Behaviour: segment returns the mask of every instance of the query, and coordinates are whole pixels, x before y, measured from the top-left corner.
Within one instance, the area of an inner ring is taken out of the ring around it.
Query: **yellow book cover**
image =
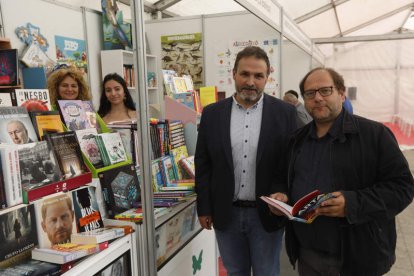
[[[206,87],[200,87],[200,93],[199,93],[201,105],[203,107],[207,106],[209,104],[217,102],[217,87],[215,86],[208,86]]]
[[[40,140],[43,140],[43,135],[46,133],[51,133],[64,132],[64,130],[62,122],[58,111],[48,111],[46,112],[32,112],[31,117],[32,115],[32,120],[36,131]]]

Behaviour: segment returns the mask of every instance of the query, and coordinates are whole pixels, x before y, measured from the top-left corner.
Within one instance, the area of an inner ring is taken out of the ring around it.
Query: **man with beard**
[[[350,114],[343,106],[345,98],[345,86],[343,77],[331,68],[315,68],[304,77],[300,84],[300,90],[307,110],[313,118],[313,122],[296,131],[289,144],[288,151],[290,156],[289,169],[289,194],[278,194],[271,195],[292,204],[308,193],[316,189],[324,193],[332,192],[334,198],[325,201],[315,211],[319,217],[311,224],[289,222],[286,227],[286,247],[290,260],[293,265],[298,261],[299,275],[382,275],[389,271],[395,260],[396,235],[395,216],[411,203],[414,195],[414,181],[407,162],[399,148],[397,141],[391,131],[381,123]],[[281,215],[278,211],[271,209],[276,214]]]
[[[205,107],[201,118],[195,156],[195,178],[197,197],[197,208],[200,224],[205,229],[214,228],[221,256],[225,267],[230,275],[251,275],[251,271],[256,275],[279,275],[279,259],[283,229],[283,219],[271,215],[267,206],[258,199],[261,195],[269,195],[273,193],[286,191],[285,171],[286,165],[283,158],[289,133],[296,129],[296,111],[293,106],[263,93],[270,71],[270,65],[267,53],[258,47],[250,46],[238,53],[233,70],[236,92],[232,97]]]

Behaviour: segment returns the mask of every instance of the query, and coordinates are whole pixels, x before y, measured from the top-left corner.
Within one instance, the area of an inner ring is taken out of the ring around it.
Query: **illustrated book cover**
[[[60,132],[64,132],[64,130],[60,115],[58,111],[43,111],[37,112],[33,111],[35,112],[30,112],[31,119],[39,140],[43,140],[44,133],[45,134],[56,133]]]
[[[97,202],[95,191],[95,187],[86,186],[72,191],[72,197],[74,205],[75,217],[78,232],[85,232],[90,231],[101,228],[104,226]]]
[[[48,89],[16,89],[15,91],[16,95],[17,105],[24,107],[29,111],[50,111],[51,107],[49,93]]]
[[[83,161],[82,156],[81,150],[74,131],[69,131],[67,132],[47,134],[46,133],[45,137],[52,149],[55,155],[60,168],[64,179],[70,178],[84,173],[87,171],[86,166]]]
[[[50,248],[52,245],[71,242],[70,241],[71,234],[77,232],[74,210],[74,205],[71,192],[59,192],[36,200],[31,206],[34,205],[36,217],[36,224],[39,248]]]
[[[321,203],[329,199],[335,197],[330,193],[322,194],[317,190],[312,191],[314,192],[309,193],[301,198],[292,206],[289,205],[281,201],[265,196],[259,197],[268,204],[276,208],[282,212],[286,216],[291,220],[304,223],[310,224],[317,217],[314,210],[319,207]]]
[[[97,115],[93,106],[93,105],[92,101],[88,100],[84,100],[86,101],[82,101],[83,107],[85,111],[88,123],[90,128],[96,128],[99,133],[101,129],[97,120]]]
[[[8,209],[0,211],[0,245],[1,243],[0,252],[0,267],[9,266],[13,264],[13,259],[17,259],[23,255],[30,256],[30,250],[34,248],[38,244],[36,223],[34,206],[21,204]]]
[[[102,172],[98,174],[102,188],[104,199],[107,209],[109,217],[113,218],[115,214],[125,211],[133,207],[132,203],[140,201],[140,187],[137,174],[134,165],[123,165],[125,166],[118,167]]]
[[[64,123],[69,130],[75,130],[84,129],[89,127],[87,116],[81,100],[58,100],[58,106]]]
[[[81,150],[90,161],[95,168],[100,168],[104,166],[104,165],[98,146],[96,141],[97,129],[95,128],[85,128],[87,129],[77,130],[75,131]]]
[[[18,50],[16,49],[0,49],[0,85],[3,86],[14,86],[18,85],[19,74],[17,73],[19,72],[18,67]]]
[[[97,143],[100,149],[101,155],[103,157],[103,161],[106,166],[114,164],[121,162],[128,160],[127,159],[126,151],[121,138],[120,134],[117,132],[113,132],[111,133],[103,133],[96,136]]]
[[[57,162],[55,156],[49,147],[47,141],[42,141],[26,144],[18,145],[18,150],[20,170],[22,189],[29,190],[61,180],[61,172]]]
[[[32,123],[29,115],[27,111],[24,107],[0,107],[0,143],[19,144],[29,143],[33,142],[38,141],[37,136]]]

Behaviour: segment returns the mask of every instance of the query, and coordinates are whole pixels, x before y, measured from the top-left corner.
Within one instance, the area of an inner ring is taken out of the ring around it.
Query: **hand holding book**
[[[272,196],[283,200],[280,200],[265,196],[259,197],[264,201],[269,204],[273,213],[277,215],[281,214],[287,216],[291,220],[292,220],[304,223],[312,223],[315,218],[320,214],[314,211],[324,202],[329,199],[334,198],[336,193],[332,193],[322,194],[317,190],[316,190],[300,198],[293,206],[287,205],[287,198],[282,197],[283,194],[277,193]],[[276,209],[278,211],[273,211]]]

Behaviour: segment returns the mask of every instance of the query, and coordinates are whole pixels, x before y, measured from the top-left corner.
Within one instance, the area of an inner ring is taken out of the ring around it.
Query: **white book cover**
[[[19,182],[19,177],[17,177],[18,171],[17,172],[18,166],[16,165],[18,162],[18,158],[16,159],[17,148],[13,145],[0,144],[1,158],[1,162],[3,174],[4,184],[6,196],[7,206],[13,206],[19,204],[23,202],[21,186],[21,182]]]
[[[0,95],[0,107],[5,106],[11,107],[16,100],[15,97],[15,93],[13,92],[1,92]]]
[[[80,147],[82,151],[88,158],[94,166],[96,168],[102,167],[103,165],[103,161],[99,151],[98,145],[97,145],[95,137],[98,133],[96,128],[87,128],[85,129],[77,130],[75,131]]]
[[[32,123],[29,115],[27,111],[24,107],[0,107],[0,143],[18,144],[22,144],[34,142],[38,141],[37,136]]]
[[[50,100],[49,93],[48,89],[16,89],[15,91],[16,95],[17,105],[25,107],[29,111],[51,111],[51,105]]]
[[[112,132],[114,133],[106,133],[100,134],[103,143],[108,154],[109,160],[111,164],[113,164],[121,162],[128,160],[127,159],[126,151],[121,138],[120,134],[116,132]]]
[[[71,238],[71,242],[73,243],[82,244],[89,244],[100,243],[114,239],[124,236],[125,232],[124,233],[124,228],[108,228],[104,227],[102,228],[96,229],[89,231],[80,233],[76,233],[72,234]]]

